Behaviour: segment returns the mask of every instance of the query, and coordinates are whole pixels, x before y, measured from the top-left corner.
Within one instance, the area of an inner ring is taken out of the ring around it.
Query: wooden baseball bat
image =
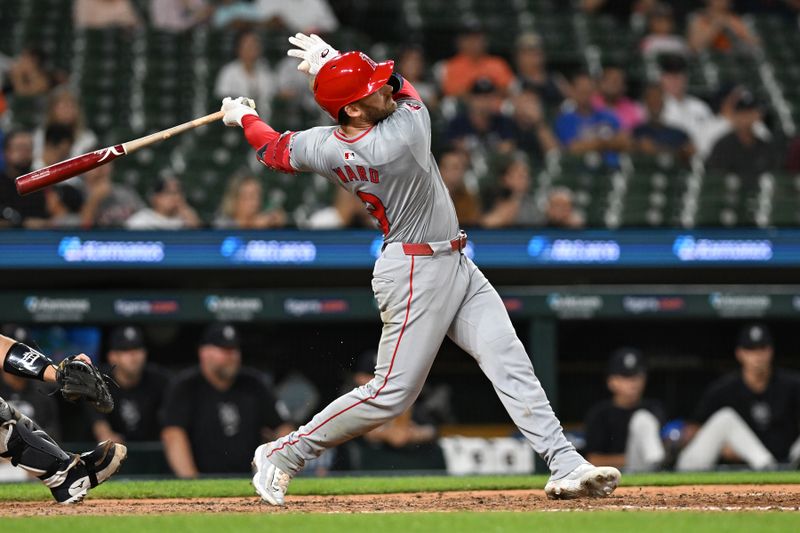
[[[63,181],[107,163],[119,157],[130,154],[142,148],[170,138],[184,132],[221,119],[224,113],[219,111],[182,124],[127,142],[91,152],[54,164],[18,177],[15,182],[18,193],[24,195],[40,190],[46,187]]]

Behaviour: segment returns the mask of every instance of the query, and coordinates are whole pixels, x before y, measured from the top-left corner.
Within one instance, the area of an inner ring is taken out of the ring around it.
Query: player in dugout
[[[223,99],[224,124],[242,127],[260,162],[274,170],[292,174],[312,170],[360,197],[383,234],[383,246],[373,272],[372,286],[383,324],[374,379],[333,401],[298,430],[255,449],[253,486],[265,502],[283,506],[289,482],[307,463],[329,449],[380,426],[405,412],[417,397],[446,335],[473,357],[490,380],[519,430],[547,463],[552,473],[544,492],[551,498],[605,497],[611,494],[620,481],[620,472],[614,467],[596,467],[585,460],[567,440],[533,368],[531,360],[515,331],[500,296],[465,252],[467,237],[460,229],[452,202],[431,151],[431,118],[416,89],[394,70],[394,61],[376,63],[362,52],[341,53],[315,35],[298,34],[288,40],[297,47],[287,54],[301,60],[298,69],[309,74],[315,100],[339,125],[313,128],[305,131],[278,133],[261,120],[248,97]]]
[[[102,483],[116,473],[127,455],[127,447],[108,441],[102,442],[91,451],[80,454],[67,453],[35,423],[0,397],[0,457],[10,460],[13,465],[22,468],[36,476],[50,489],[55,500],[61,504],[72,504],[81,502],[90,489]],[[58,367],[45,355],[27,345],[0,334],[0,349],[3,371],[9,374],[50,383],[57,383],[65,397],[72,399],[79,396],[95,402],[98,407],[104,409],[112,407],[109,394],[102,376],[93,369],[90,359],[84,354],[65,359]],[[106,395],[95,396],[93,391],[99,388],[104,389]],[[82,382],[77,387],[75,380]]]

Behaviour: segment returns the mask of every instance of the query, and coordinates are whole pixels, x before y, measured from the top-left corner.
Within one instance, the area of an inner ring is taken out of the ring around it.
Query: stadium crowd
[[[644,83],[629,84],[626,65],[607,62],[592,69],[580,64],[565,72],[551,70],[541,36],[530,31],[519,34],[509,57],[493,55],[487,33],[479,21],[467,21],[455,37],[455,55],[430,63],[425,50],[415,43],[389,43],[396,52],[397,69],[415,84],[435,117],[435,154],[463,225],[490,228],[525,226],[578,228],[599,223],[587,218],[588,194],[541,177],[560,165],[591,173],[598,182],[636,162],[669,160],[674,167],[738,176],[740,191],[753,192],[765,172],[781,176],[800,171],[800,139],[786,139],[767,102],[746,79],[726,80],[715,94],[691,95],[687,70],[693,59],[709,50],[719,53],[745,53],[759,49],[759,39],[728,0],[709,0],[696,10],[673,9],[673,3],[585,0],[575,5],[591,16],[609,13],[640,36],[640,55],[654,67]],[[110,164],[59,186],[21,198],[14,192],[13,181],[19,175],[102,146],[86,117],[69,72],[52,68],[45,53],[29,42],[16,57],[0,60],[3,97],[0,106],[0,223],[1,227],[174,229],[208,227],[261,229],[294,226],[305,228],[373,227],[350,197],[332,191],[328,205],[276,205],[261,174],[245,169],[226,178],[227,186],[213,213],[197,212],[181,185],[190,178],[166,167],[136,190],[117,175]],[[78,29],[117,28],[137,32],[144,24],[164,32],[190,32],[201,26],[236,34],[235,56],[217,72],[213,92],[218,97],[245,94],[253,98],[267,122],[274,113],[306,113],[304,127],[330,123],[316,107],[302,75],[287,60],[272,64],[264,57],[261,35],[300,31],[332,33],[341,27],[333,8],[324,0],[304,0],[301,5],[269,0],[247,1],[167,0],[135,3],[130,0],[75,0],[73,26]],[[745,2],[747,10],[771,8],[791,18],[797,2]]]

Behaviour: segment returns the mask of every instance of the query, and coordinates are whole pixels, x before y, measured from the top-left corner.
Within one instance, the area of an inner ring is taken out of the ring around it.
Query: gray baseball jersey
[[[454,207],[430,149],[431,135],[429,112],[422,103],[412,99],[405,99],[398,102],[397,110],[387,118],[355,138],[345,138],[336,127],[318,127],[293,134],[291,145],[290,163],[295,170],[314,171],[360,197],[384,234],[385,242],[423,243],[450,240],[458,235],[458,223]]]
[[[358,195],[378,221],[387,242],[374,267],[372,285],[383,324],[374,379],[333,401],[303,426],[268,445],[265,458],[292,475],[324,451],[387,422],[407,410],[417,397],[446,335],[471,355],[489,378],[512,419],[534,448],[545,460],[557,480],[586,462],[567,440],[535,373],[530,359],[517,336],[500,296],[472,261],[448,242],[459,234],[454,208],[430,150],[430,117],[422,102],[412,99],[399,100],[397,111],[353,140],[346,138],[334,127],[316,128],[282,137],[277,141],[290,143],[289,165],[296,170],[310,170],[325,176]],[[423,253],[402,245],[406,243],[427,243]],[[259,151],[270,161],[275,161],[275,152],[266,147]]]

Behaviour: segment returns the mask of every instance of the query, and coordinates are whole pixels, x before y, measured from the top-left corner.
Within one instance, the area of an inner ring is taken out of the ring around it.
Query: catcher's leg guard
[[[57,486],[63,482],[67,472],[78,460],[78,456],[68,454],[64,451],[44,432],[29,419],[0,399],[0,457],[9,458],[14,466],[18,466],[35,474],[49,487]]]

